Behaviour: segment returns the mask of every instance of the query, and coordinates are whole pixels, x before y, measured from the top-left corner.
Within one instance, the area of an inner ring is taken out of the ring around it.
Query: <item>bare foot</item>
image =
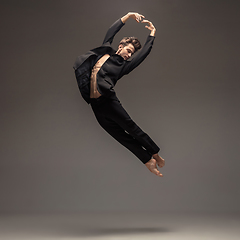
[[[145,164],[148,169],[153,173],[158,176],[163,177],[163,175],[158,171],[156,163],[158,162],[156,160],[152,158],[153,159],[151,159],[146,163]]]
[[[157,154],[154,154],[152,157],[157,161],[157,165],[161,168],[165,166],[165,161],[162,157]]]

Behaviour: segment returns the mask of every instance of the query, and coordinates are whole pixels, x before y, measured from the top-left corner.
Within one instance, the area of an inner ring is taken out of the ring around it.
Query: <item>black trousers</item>
[[[146,133],[142,131],[140,127],[134,122],[122,106],[120,102],[117,98],[115,99],[105,98],[102,96],[98,99],[92,99],[91,106],[98,122],[108,133],[120,143],[128,149],[138,158],[144,163],[148,162],[151,158],[153,154],[158,153],[160,149]]]

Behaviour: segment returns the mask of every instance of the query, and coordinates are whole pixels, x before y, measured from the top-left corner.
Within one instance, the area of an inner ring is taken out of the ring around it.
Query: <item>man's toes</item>
[[[157,175],[158,176],[163,177],[163,176],[159,171]]]
[[[160,176],[162,177],[163,175],[156,169],[155,169],[152,171],[155,175]]]
[[[157,162],[158,166],[161,168],[165,166],[165,161],[159,161],[161,162]]]

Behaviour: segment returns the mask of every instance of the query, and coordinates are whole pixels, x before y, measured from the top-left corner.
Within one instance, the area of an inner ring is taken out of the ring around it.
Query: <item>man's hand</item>
[[[128,13],[130,18],[132,18],[138,22],[142,21],[142,18],[146,18],[144,16],[138,13],[130,12]]]
[[[129,12],[129,13],[122,17],[121,20],[124,24],[129,18],[132,18],[138,22],[138,23],[142,21],[143,18],[145,18],[144,16],[138,13],[133,12]]]
[[[153,36],[155,35],[156,29],[152,23],[153,22],[151,22],[147,20],[142,20],[142,23],[146,23],[149,25],[144,26],[151,31],[150,35]]]
[[[150,35],[153,36],[155,36],[156,29],[153,24],[148,20],[143,19],[145,18],[144,16],[138,13],[134,12],[130,12],[128,13],[124,16],[121,19],[121,20],[124,24],[129,18],[133,18],[135,20],[139,23],[139,22],[143,23],[147,23],[148,25],[144,26],[151,31]]]

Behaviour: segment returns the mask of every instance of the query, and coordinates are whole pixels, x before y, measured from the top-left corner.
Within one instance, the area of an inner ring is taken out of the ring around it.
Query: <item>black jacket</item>
[[[146,57],[150,53],[155,37],[149,35],[143,47],[137,55],[130,60],[124,60],[121,56],[116,54],[116,50],[114,50],[111,46],[113,39],[116,34],[125,24],[119,18],[109,29],[104,39],[102,46],[91,50],[85,54],[78,56],[73,67],[75,71],[77,82],[81,93],[86,102],[90,103],[90,81],[91,71],[96,62],[105,54],[109,54],[110,56],[100,69],[97,74],[97,87],[100,94],[106,97],[110,97],[115,96],[114,86],[117,82],[122,76],[127,74],[139,65]]]

